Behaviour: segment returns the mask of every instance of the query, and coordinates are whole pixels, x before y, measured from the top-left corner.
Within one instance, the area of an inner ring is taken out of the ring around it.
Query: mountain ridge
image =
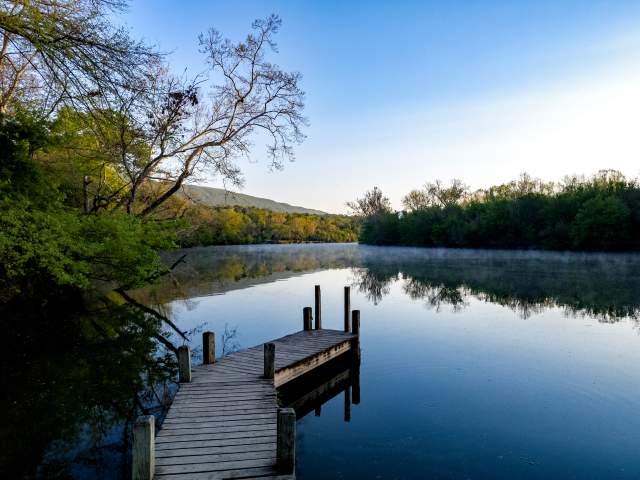
[[[267,209],[275,212],[288,213],[302,213],[318,215],[330,215],[326,212],[322,211],[289,204],[284,202],[280,202],[270,199],[229,191],[219,188],[194,185],[183,185],[184,195],[196,202],[210,207],[229,206],[251,207]]]

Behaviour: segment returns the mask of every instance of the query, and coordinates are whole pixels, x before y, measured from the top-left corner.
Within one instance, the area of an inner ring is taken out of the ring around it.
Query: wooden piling
[[[190,348],[185,345],[178,347],[178,356],[179,378],[179,383],[186,383],[191,382],[191,355]]]
[[[312,329],[312,308],[310,307],[304,307],[303,310],[303,328],[306,332],[307,331]]]
[[[359,335],[360,333],[360,310],[352,310],[352,318],[351,333],[357,337],[352,340],[352,355],[354,362],[359,364],[361,356],[360,343]]]
[[[273,379],[275,374],[275,343],[264,343],[264,377],[268,379]]]
[[[279,408],[277,414],[277,443],[276,462],[278,471],[283,474],[290,474],[294,473],[295,467],[295,453],[296,419],[295,411],[291,408]]]
[[[349,333],[350,329],[350,287],[345,285],[344,290],[344,331]]]
[[[215,363],[215,333],[210,331],[202,333],[203,353],[203,364],[211,364]]]
[[[351,333],[355,335],[359,335],[360,329],[360,311],[358,310],[353,310],[352,313],[352,318]]]
[[[155,419],[153,415],[144,416],[138,417],[134,425],[133,432],[132,459],[132,480],[152,480],[155,474]]]
[[[321,290],[320,285],[315,285],[315,329],[318,330],[322,328],[321,321]]]

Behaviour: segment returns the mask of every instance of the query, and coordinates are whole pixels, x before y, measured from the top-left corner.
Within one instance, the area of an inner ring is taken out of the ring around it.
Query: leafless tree
[[[405,208],[410,211],[415,211],[423,209],[431,206],[430,199],[426,192],[423,190],[418,190],[414,189],[407,194],[402,200],[402,203]]]
[[[453,179],[448,187],[443,184],[439,179],[432,183],[425,184],[425,191],[430,203],[433,205],[438,205],[442,207],[445,207],[461,203],[465,199],[468,194],[468,187],[461,180]]]
[[[372,190],[365,192],[363,198],[357,199],[353,202],[347,202],[347,206],[351,209],[354,214],[360,216],[369,216],[384,213],[388,213],[392,212],[391,204],[388,198],[384,196],[381,190],[376,185]]]
[[[304,106],[304,93],[299,86],[300,74],[286,72],[267,60],[267,52],[276,50],[274,39],[282,21],[274,15],[264,20],[256,20],[252,26],[253,31],[243,41],[236,43],[226,40],[214,29],[200,36],[201,52],[206,56],[209,68],[206,74],[189,81],[172,75],[160,64],[150,71],[142,87],[125,91],[114,98],[115,107],[104,113],[108,116],[102,138],[126,184],[102,206],[109,208],[125,208],[127,212],[146,217],[181,189],[186,180],[197,174],[217,175],[234,185],[241,185],[242,177],[236,160],[249,154],[254,139],[265,142],[271,168],[282,168],[284,161],[294,159],[293,146],[305,139],[301,129],[307,123],[302,114]]]

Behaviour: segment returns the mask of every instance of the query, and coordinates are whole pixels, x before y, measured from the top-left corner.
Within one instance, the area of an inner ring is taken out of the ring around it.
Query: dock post
[[[274,379],[275,371],[275,343],[264,343],[264,377],[268,379]]]
[[[191,382],[191,355],[190,348],[185,345],[178,347],[178,355],[179,377],[179,383],[186,383]]]
[[[310,307],[304,307],[303,310],[303,328],[306,332],[307,331],[312,329],[312,308]]]
[[[294,409],[290,408],[279,408],[277,415],[277,468],[280,473],[285,474],[292,474],[295,470],[295,447],[296,425],[296,415]]]
[[[155,419],[152,414],[147,416],[141,416],[136,419],[133,430],[132,461],[132,480],[152,480],[155,473]]]
[[[355,362],[359,363],[361,358],[360,343],[360,337],[359,339],[360,331],[360,310],[352,310],[352,318],[351,333],[357,337],[352,341],[352,346],[353,358]]]
[[[345,285],[344,290],[344,331],[349,333],[350,329],[350,287]]]
[[[202,337],[203,349],[203,364],[211,364],[215,363],[215,332],[208,331],[203,333]]]
[[[318,330],[322,328],[321,319],[321,290],[320,285],[315,285],[315,329]]]
[[[351,333],[355,335],[359,335],[360,331],[360,311],[358,310],[353,310],[352,313],[352,318]]]

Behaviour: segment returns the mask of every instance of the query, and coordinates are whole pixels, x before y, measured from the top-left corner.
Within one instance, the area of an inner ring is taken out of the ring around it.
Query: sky
[[[614,1],[373,1],[194,1],[135,0],[119,19],[135,35],[169,52],[168,61],[177,73],[197,74],[205,70],[204,58],[198,51],[197,34],[213,27],[232,40],[241,40],[249,31],[252,20],[277,13],[284,23],[277,37],[278,52],[269,58],[285,70],[301,72],[306,98],[305,115],[309,118],[305,142],[296,148],[296,160],[282,171],[270,172],[265,149],[256,147],[248,160],[239,160],[245,179],[243,193],[336,213],[347,212],[345,204],[377,185],[399,210],[403,194],[428,182],[458,178],[474,189],[510,181],[523,172],[554,182],[569,174],[591,174],[601,169],[616,169],[634,178],[640,174],[640,2]],[[221,186],[220,179],[209,178],[203,184]]]

